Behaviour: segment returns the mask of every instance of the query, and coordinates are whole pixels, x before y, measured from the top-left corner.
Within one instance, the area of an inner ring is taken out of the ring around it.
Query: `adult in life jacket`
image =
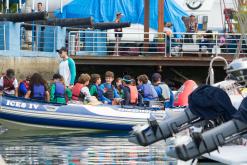
[[[62,81],[63,79],[61,75],[59,74],[54,74],[53,77],[53,82],[50,89],[50,101],[56,103],[66,104],[66,103],[68,99],[66,99],[66,87],[63,81]]]
[[[92,74],[91,77],[91,81],[92,85],[90,87],[90,93],[91,95],[96,97],[98,100],[102,100],[103,94],[103,92],[101,88],[100,87],[101,82],[101,78],[99,74]]]
[[[13,69],[9,69],[7,70],[5,75],[1,77],[0,82],[0,91],[2,91],[6,94],[11,95],[18,96],[18,82],[16,78],[15,77],[15,73]]]
[[[26,79],[20,82],[18,90],[18,96],[20,97],[24,97],[28,91],[29,89],[31,76],[27,76]]]
[[[105,74],[105,80],[106,82],[100,85],[101,90],[103,91],[103,96],[105,97],[102,97],[100,101],[101,101],[106,104],[112,104],[114,100],[115,103],[115,100],[121,99],[116,89],[112,84],[112,83],[114,79],[114,73],[110,71],[107,71]]]
[[[145,75],[142,75],[138,76],[138,90],[141,95],[142,95],[143,99],[143,101],[159,100],[158,99],[158,95],[155,89],[154,88],[154,87],[150,82],[147,75],[143,74]]]
[[[35,73],[31,76],[30,83],[30,87],[26,95],[25,94],[25,98],[29,98],[37,100],[45,101],[49,102],[50,100],[50,95],[48,91],[48,85],[47,83],[39,73]]]
[[[173,107],[174,101],[174,95],[172,91],[166,83],[161,82],[162,78],[161,74],[157,73],[154,73],[152,76],[152,82],[155,89],[158,95],[158,97],[160,101],[164,101],[164,104],[165,108],[169,108]]]
[[[122,80],[123,84],[123,101],[120,103],[123,105],[138,105],[136,104],[141,105],[142,103],[142,98],[137,89],[136,85],[133,84],[132,81],[133,83],[131,76],[129,75],[125,75]]]

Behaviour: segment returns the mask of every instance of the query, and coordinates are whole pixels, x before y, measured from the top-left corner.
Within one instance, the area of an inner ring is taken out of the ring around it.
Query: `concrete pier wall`
[[[58,72],[58,68],[59,60],[58,58],[44,57],[14,57],[0,56],[0,73],[3,73],[7,70],[5,69],[11,68],[15,70],[17,80],[18,79],[22,79],[26,77],[27,75],[32,74],[36,72],[40,73],[46,80],[50,80],[51,79],[53,74],[57,72]]]

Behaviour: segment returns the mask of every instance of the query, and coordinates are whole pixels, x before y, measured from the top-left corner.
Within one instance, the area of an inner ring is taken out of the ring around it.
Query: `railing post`
[[[4,37],[3,35],[4,39],[4,51],[6,51],[6,26],[4,22],[3,28],[4,32],[3,33]]]
[[[216,36],[216,48],[215,46],[216,50],[215,49],[216,52],[216,56],[218,56],[218,33]]]

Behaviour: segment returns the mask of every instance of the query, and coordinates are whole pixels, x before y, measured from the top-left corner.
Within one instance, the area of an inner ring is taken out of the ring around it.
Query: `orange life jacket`
[[[130,90],[130,103],[132,104],[136,104],[138,99],[138,92],[137,87],[132,85],[128,85],[128,86]]]
[[[197,87],[197,83],[196,85],[195,81],[191,80],[186,80],[188,81],[185,81],[183,85],[182,85],[178,91],[175,96],[174,106],[188,106],[188,97]]]
[[[76,83],[74,87],[72,89],[72,98],[73,100],[77,100],[78,101],[81,95],[81,90],[84,86],[82,85],[84,84]]]

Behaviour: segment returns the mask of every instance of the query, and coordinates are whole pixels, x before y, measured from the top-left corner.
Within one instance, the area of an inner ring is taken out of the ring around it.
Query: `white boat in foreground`
[[[24,130],[29,129],[51,129],[74,130],[87,130],[85,131],[94,130],[92,131],[100,130],[129,131],[134,125],[146,122],[152,112],[158,119],[162,119],[167,116],[166,111],[162,110],[152,110],[142,107],[130,107],[128,106],[124,107],[120,106],[102,105],[92,106],[94,105],[70,104],[66,105],[62,104],[54,104],[36,101],[20,98],[9,96],[2,96],[0,99],[1,104],[0,109],[0,123],[8,129],[20,129]]]

